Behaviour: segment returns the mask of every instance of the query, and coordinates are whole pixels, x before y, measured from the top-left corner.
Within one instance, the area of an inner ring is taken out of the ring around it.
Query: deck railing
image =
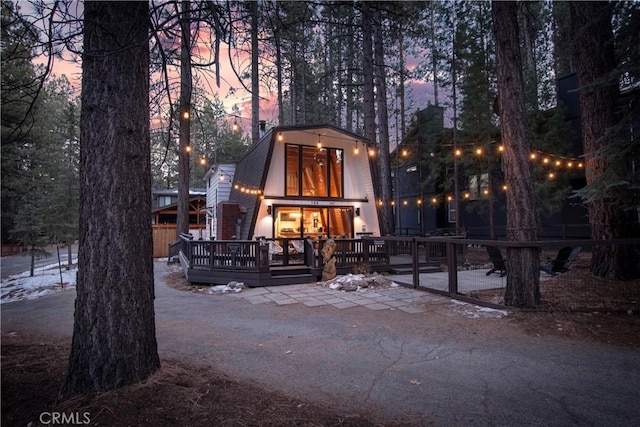
[[[324,262],[321,251],[327,240],[293,239],[272,239],[258,238],[252,241],[228,240],[194,240],[191,235],[183,234],[178,241],[171,244],[169,250],[169,261],[173,256],[178,258],[188,279],[197,276],[199,280],[203,280],[205,272],[211,272],[212,284],[216,273],[225,273],[220,277],[229,277],[230,272],[259,275],[261,281],[265,277],[270,277],[270,273],[279,267],[288,268],[308,268],[307,273],[319,278],[322,273]],[[390,257],[390,247],[384,239],[364,238],[362,239],[335,239],[336,249],[334,254],[337,270],[342,274],[350,271],[359,264],[380,267],[388,265]]]

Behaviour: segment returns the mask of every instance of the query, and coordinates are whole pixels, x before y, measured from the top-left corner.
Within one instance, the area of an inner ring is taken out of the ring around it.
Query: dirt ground
[[[43,408],[52,408],[83,421],[85,414],[94,426],[213,426],[328,426],[419,425],[419,421],[408,419],[391,423],[369,418],[365,415],[340,413],[333,409],[230,378],[212,369],[194,366],[173,360],[163,360],[161,369],[145,382],[103,393],[72,397],[62,396],[60,392],[65,378],[70,345],[70,340],[55,341],[50,337],[2,335],[2,426],[38,426],[49,420],[49,413],[41,419]],[[542,290],[544,311],[514,311],[503,319],[509,332],[535,336],[546,336],[635,348],[640,348],[640,319],[637,308],[640,292],[640,281],[625,284],[605,283],[591,277],[584,268],[575,268],[570,272],[545,282]],[[622,298],[631,304],[629,311],[571,311],[578,295],[589,295],[587,300],[578,304],[591,304],[597,300],[605,307],[604,301]],[[165,278],[176,289],[199,292],[187,284],[180,275],[174,273]],[[475,320],[474,328],[477,332],[496,333],[495,322],[485,326]],[[489,299],[501,297],[495,293],[482,296]],[[222,298],[226,296],[203,294],[203,297]]]

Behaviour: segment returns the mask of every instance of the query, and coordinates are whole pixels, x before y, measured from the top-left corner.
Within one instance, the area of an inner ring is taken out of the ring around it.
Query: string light
[[[582,169],[584,166],[582,162],[575,158],[543,152],[539,150],[532,150],[529,155],[529,159],[532,161],[536,161],[540,160],[541,164],[545,166],[554,166],[559,169],[560,168],[572,169],[575,168]],[[481,147],[475,147],[473,150],[473,155],[480,156],[484,154],[484,149]],[[461,157],[464,155],[464,151],[457,147],[453,152],[454,157]],[[504,153],[504,145],[499,145],[497,149],[498,153]]]
[[[261,189],[247,185],[246,185],[239,181],[235,179],[234,180],[233,187],[234,189],[239,191],[242,193],[254,195],[261,195],[264,193]]]

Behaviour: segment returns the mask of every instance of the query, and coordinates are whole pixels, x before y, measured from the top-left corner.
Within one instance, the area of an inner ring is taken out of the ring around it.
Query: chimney
[[[260,120],[259,123],[259,135],[261,139],[265,134],[266,132],[266,120]]]

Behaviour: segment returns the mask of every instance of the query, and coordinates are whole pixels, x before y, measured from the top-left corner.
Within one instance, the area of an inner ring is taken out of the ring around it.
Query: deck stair
[[[419,273],[434,273],[443,271],[439,262],[423,262],[419,264]],[[389,273],[394,274],[406,275],[407,274],[412,274],[413,268],[412,264],[395,264],[390,266]]]
[[[295,284],[313,283],[317,282],[317,277],[312,273],[311,268],[305,265],[295,265],[291,266],[271,266],[270,269],[271,277],[265,281],[268,286],[286,285]]]

